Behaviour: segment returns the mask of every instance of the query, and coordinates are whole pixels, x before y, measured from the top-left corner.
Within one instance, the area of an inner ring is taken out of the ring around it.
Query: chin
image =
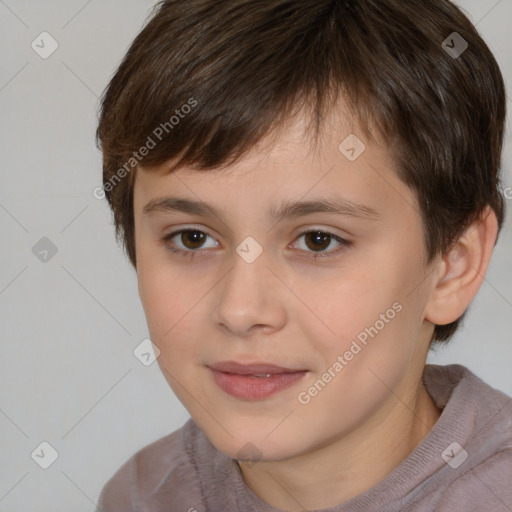
[[[297,449],[301,441],[295,436],[283,429],[279,433],[275,428],[279,422],[268,420],[255,421],[250,419],[222,423],[229,434],[219,427],[217,423],[208,423],[205,428],[196,421],[198,425],[218,451],[230,458],[240,460],[259,461],[275,461],[284,460],[298,455]]]

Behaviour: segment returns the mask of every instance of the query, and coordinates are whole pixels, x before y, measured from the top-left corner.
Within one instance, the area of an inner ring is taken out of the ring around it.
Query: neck
[[[261,499],[273,507],[290,512],[328,508],[338,505],[364,492],[374,486],[402,462],[426,436],[438,420],[441,413],[421,382],[412,396],[403,398],[399,393],[390,395],[386,403],[367,421],[356,430],[324,446],[283,461],[261,461],[249,467],[240,461],[239,465],[244,479],[250,489]]]

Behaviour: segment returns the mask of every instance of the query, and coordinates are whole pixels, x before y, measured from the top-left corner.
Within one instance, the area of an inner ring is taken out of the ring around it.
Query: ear
[[[494,211],[488,206],[480,217],[470,225],[452,249],[442,257],[430,297],[425,310],[425,319],[436,325],[445,325],[456,321],[465,311],[475,296],[483,282],[497,238],[498,224]]]

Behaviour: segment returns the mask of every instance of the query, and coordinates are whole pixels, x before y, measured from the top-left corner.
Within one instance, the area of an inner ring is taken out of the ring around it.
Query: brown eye
[[[190,258],[203,256],[209,252],[201,249],[214,248],[219,246],[210,235],[198,229],[185,229],[165,235],[161,240],[164,246],[171,252],[176,255]],[[299,244],[304,246],[299,248],[301,253],[305,253],[305,256],[314,259],[337,255],[339,252],[352,246],[351,242],[331,233],[318,230],[311,230],[300,234],[299,239],[304,238],[305,243]],[[207,238],[212,238],[214,245],[206,246],[204,245]],[[337,243],[338,247],[334,246],[334,249],[326,250],[331,246],[333,242]]]
[[[187,249],[196,249],[200,248],[203,243],[205,238],[206,238],[206,234],[200,231],[196,230],[189,230],[181,232],[180,240]]]
[[[303,233],[299,236],[299,240],[304,238],[304,242],[300,243],[296,242],[299,246],[299,248],[306,256],[315,260],[321,258],[338,255],[342,251],[352,246],[352,242],[330,233],[314,229]],[[334,241],[335,245],[331,249],[327,250]]]
[[[174,254],[185,257],[192,258],[199,255],[199,253],[204,252],[201,249],[211,248],[213,245],[205,246],[205,242],[207,238],[213,239],[210,235],[198,229],[186,229],[184,230],[176,231],[164,236],[161,241],[165,248]],[[215,242],[213,247],[215,247]]]
[[[322,251],[329,247],[333,235],[319,231],[312,231],[304,234],[307,247],[312,250],[317,251],[317,250]]]

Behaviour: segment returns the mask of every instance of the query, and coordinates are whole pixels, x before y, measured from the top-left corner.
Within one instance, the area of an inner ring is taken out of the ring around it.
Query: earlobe
[[[440,271],[434,279],[431,294],[425,310],[425,319],[436,325],[446,325],[457,320],[463,314],[478,291],[484,279],[496,240],[498,229],[498,224],[495,212],[488,206],[483,214],[469,226],[453,247],[442,258],[440,265]]]

